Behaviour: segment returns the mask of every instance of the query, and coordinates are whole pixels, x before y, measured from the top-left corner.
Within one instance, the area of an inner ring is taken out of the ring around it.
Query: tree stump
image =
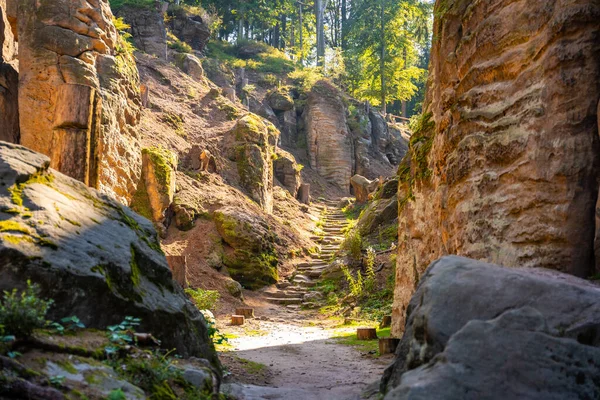
[[[246,318],[254,318],[254,310],[253,308],[243,307],[241,308],[236,308],[236,315],[241,315],[245,317]]]
[[[373,340],[377,339],[377,332],[375,328],[358,328],[357,331],[357,339],[360,340]]]
[[[231,325],[238,326],[244,325],[245,321],[245,317],[242,315],[232,315],[231,320]]]
[[[392,318],[391,316],[384,316],[380,324],[380,328],[386,328],[391,326]]]
[[[380,339],[379,340],[379,354],[381,355],[388,354],[394,354],[400,342],[400,339],[394,338],[382,338]]]

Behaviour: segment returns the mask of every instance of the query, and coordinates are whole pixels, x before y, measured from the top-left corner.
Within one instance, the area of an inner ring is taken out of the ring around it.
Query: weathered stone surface
[[[190,14],[185,8],[173,5],[169,7],[169,14],[171,17],[169,24],[170,30],[181,40],[189,44],[194,50],[203,51],[211,34],[210,28],[203,20],[202,16]]]
[[[6,0],[0,0],[0,140],[16,143],[19,141],[19,121],[18,98],[18,75],[16,57],[16,48],[15,39],[6,12],[7,9]]]
[[[345,107],[341,99],[339,90],[325,81],[319,81],[313,88],[310,93],[305,111],[306,131],[308,146],[308,150],[311,167],[327,180],[345,190],[349,191],[349,183],[353,173],[352,140],[347,128]]]
[[[433,263],[424,274],[408,307],[406,324],[395,362],[386,372],[381,385],[390,389],[397,386],[404,380],[402,373],[437,360],[436,355],[444,351],[450,339],[470,321],[477,320],[483,321],[496,318],[504,312],[530,306],[542,314],[554,336],[573,339],[586,346],[600,347],[600,287],[578,278],[550,270],[526,268],[506,268],[456,256],[447,256]],[[399,309],[394,309],[392,332],[397,336],[402,329],[398,322],[404,320],[398,315]],[[503,355],[488,348],[489,359],[499,363]],[[523,360],[535,355],[535,351],[523,355]],[[471,350],[476,351],[482,350],[475,345]],[[485,349],[486,341],[480,346]]]
[[[356,199],[356,203],[366,203],[369,199],[369,195],[375,191],[378,187],[379,183],[379,179],[372,181],[369,180],[363,176],[359,175],[354,175],[350,180]]]
[[[55,299],[48,318],[55,320],[76,314],[87,327],[103,329],[120,322],[126,315],[142,318],[141,331],[150,332],[168,349],[175,348],[180,355],[197,355],[218,364],[203,317],[187,299],[180,287],[174,283],[164,255],[161,251],[156,232],[150,222],[106,196],[49,168],[50,161],[47,157],[20,146],[0,142],[0,153],[0,290],[23,289],[28,279],[40,285],[42,297]]]
[[[357,224],[357,228],[362,236],[366,236],[373,233],[376,233],[377,229],[384,224],[394,221],[397,217],[398,204],[397,197],[395,196],[388,199],[378,199],[371,201],[361,214],[360,218]]]
[[[279,262],[273,244],[276,239],[275,234],[271,231],[267,222],[257,215],[249,213],[240,208],[230,207],[225,207],[214,212],[213,217],[218,231],[226,244],[230,247],[224,256],[224,262],[231,276],[246,288],[255,289],[277,282],[278,274],[277,266]]]
[[[281,134],[281,145],[285,147],[296,147],[298,136],[298,125],[297,114],[295,108],[291,108],[293,109],[287,111],[281,112],[277,118],[279,123]]]
[[[191,54],[178,54],[177,56],[180,60],[182,70],[196,80],[202,82],[205,80],[204,74],[204,70],[201,62],[197,57]]]
[[[276,152],[276,158],[273,164],[274,166],[275,176],[280,183],[287,189],[294,198],[297,196],[301,183],[301,167],[297,164],[293,155],[277,147]]]
[[[178,163],[176,155],[170,151],[162,148],[145,148],[142,152],[142,176],[131,206],[139,213],[154,222],[161,230],[164,228],[161,224],[165,219],[165,213],[173,202],[176,188],[176,172]]]
[[[459,400],[550,399],[556,400],[569,399],[592,399],[600,397],[600,383],[597,378],[600,371],[600,349],[583,345],[572,339],[555,337],[556,333],[549,329],[543,316],[536,310],[530,307],[507,311],[497,318],[489,321],[472,320],[451,337],[444,351],[438,355],[428,364],[408,372],[402,376],[401,384],[386,396],[386,400]]]
[[[267,101],[270,106],[273,110],[283,112],[292,110],[294,107],[294,101],[287,90],[283,88],[279,89],[275,89],[267,95]]]
[[[249,193],[250,197],[260,205],[266,212],[271,213],[273,209],[273,149],[276,144],[279,133],[273,125],[253,114],[248,114],[239,120],[231,132],[226,135],[226,146],[232,150],[233,159],[236,161],[242,187]]]
[[[216,59],[210,58],[205,58],[202,60],[204,71],[208,79],[218,86],[222,88],[229,88],[234,86],[235,81],[235,77],[233,71],[225,64]]]
[[[139,77],[133,57],[123,52],[119,36],[112,22],[113,17],[107,0],[90,2],[84,1],[27,0],[19,2],[18,13],[19,39],[19,97],[21,144],[52,157],[52,166],[62,165],[61,157],[68,156],[70,145],[61,147],[66,150],[59,157],[53,150],[61,140],[70,140],[60,130],[64,128],[55,120],[57,107],[68,109],[75,106],[71,99],[59,96],[62,85],[78,85],[87,86],[95,90],[93,105],[88,114],[86,128],[79,128],[78,139],[84,135],[90,149],[84,172],[76,175],[89,177],[89,184],[127,204],[135,191],[141,168],[141,155],[135,129],[140,117]]]
[[[600,24],[600,4],[596,1],[567,0],[559,2],[522,2],[502,1],[484,2],[446,1],[437,3],[435,28],[429,88],[425,100],[425,118],[411,139],[410,163],[401,165],[399,247],[394,309],[396,317],[402,319],[415,285],[428,264],[444,254],[456,254],[509,266],[534,266],[554,269],[584,277],[591,275],[594,269],[594,212],[598,189],[598,166],[597,107],[600,89],[594,82],[600,81]],[[396,323],[395,335],[403,324],[401,320]]]
[[[164,14],[162,11],[162,7],[158,1],[154,7],[138,7],[129,5],[122,7],[116,12],[118,17],[122,17],[125,22],[131,26],[131,32],[134,46],[141,51],[155,56],[163,60],[167,60],[167,40],[166,29],[164,21]]]

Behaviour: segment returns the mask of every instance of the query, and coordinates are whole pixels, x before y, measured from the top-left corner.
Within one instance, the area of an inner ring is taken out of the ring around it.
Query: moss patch
[[[172,152],[161,147],[153,147],[151,148],[146,148],[142,150],[142,155],[147,155],[154,168],[155,175],[160,186],[166,190],[171,187],[172,182],[171,181],[173,171],[177,165],[177,156]]]
[[[38,172],[30,177],[25,183],[15,184],[8,189],[9,193],[10,193],[12,202],[16,205],[22,207],[23,205],[23,193],[26,186],[32,184],[37,183],[46,185],[50,187],[54,180],[54,176],[50,173]]]

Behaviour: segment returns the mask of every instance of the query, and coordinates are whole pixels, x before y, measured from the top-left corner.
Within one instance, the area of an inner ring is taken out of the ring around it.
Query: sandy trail
[[[360,399],[363,392],[369,385],[379,380],[388,364],[392,361],[392,357],[375,358],[354,348],[340,344],[332,338],[341,331],[330,329],[323,326],[309,326],[316,323],[306,313],[298,312],[291,314],[282,307],[270,308],[271,314],[275,311],[280,317],[268,317],[267,321],[255,319],[249,320],[244,328],[227,326],[220,330],[239,336],[230,340],[231,350],[222,355],[225,365],[234,358],[240,358],[266,365],[268,372],[261,383],[250,380],[255,385],[241,384],[225,384],[224,391],[245,400],[277,399],[286,400],[351,400]],[[241,378],[234,373],[230,380],[234,381]],[[353,332],[356,328],[345,328],[349,332]]]

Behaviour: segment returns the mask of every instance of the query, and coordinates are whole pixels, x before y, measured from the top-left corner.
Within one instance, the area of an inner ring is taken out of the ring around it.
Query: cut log
[[[231,325],[238,326],[244,325],[245,321],[245,317],[242,315],[232,315],[231,320]]]
[[[381,355],[388,354],[394,354],[400,342],[400,339],[394,338],[382,338],[380,339],[379,340],[379,354]]]
[[[236,308],[236,315],[241,315],[245,317],[246,318],[254,318],[254,310],[253,308],[243,307],[241,308]]]
[[[386,328],[391,326],[392,318],[391,316],[384,316],[380,324],[380,328]]]
[[[360,340],[373,340],[377,339],[377,332],[375,328],[358,328],[357,331],[357,339]]]

